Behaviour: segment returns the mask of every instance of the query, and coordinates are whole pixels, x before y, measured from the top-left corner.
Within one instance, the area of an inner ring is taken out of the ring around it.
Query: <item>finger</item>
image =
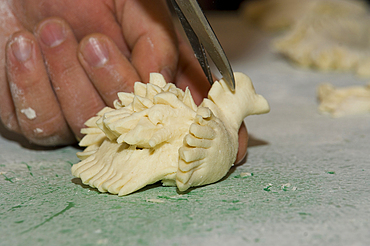
[[[6,128],[11,131],[18,132],[16,133],[21,133],[21,129],[20,129],[16,115],[15,109],[10,90],[9,85],[7,82],[7,78],[5,75],[5,64],[4,65],[4,76],[1,76],[0,81],[0,96],[1,100],[0,109],[0,117],[1,121]],[[5,59],[4,62],[5,63]]]
[[[1,100],[0,107],[0,118],[4,126],[10,130],[17,132],[21,132],[17,121],[14,105],[12,100],[9,86],[7,80],[5,65],[6,51],[5,53],[7,43],[12,34],[22,29],[23,29],[11,10],[8,6],[9,2],[3,1],[0,8],[1,23],[0,28],[0,69],[0,96]]]
[[[81,41],[78,52],[78,57],[89,77],[106,104],[112,107],[114,99],[118,99],[117,94],[119,92],[132,92],[135,81],[136,82],[141,80],[135,69],[127,59],[119,50],[112,40],[106,36],[99,34],[94,34],[88,36]]]
[[[41,53],[38,47],[37,42],[31,33],[23,31],[14,34],[11,38],[7,46],[7,72],[12,96],[19,125],[22,132],[29,141],[42,145],[53,145],[68,144],[75,141],[73,135],[70,131],[63,116],[57,100],[49,81],[47,73],[45,69]]]
[[[52,84],[60,104],[63,113],[70,127],[76,136],[81,137],[80,129],[84,126],[84,122],[105,106],[104,102],[99,95],[94,86],[90,81],[79,62],[77,56],[77,50],[78,44],[70,28],[66,22],[59,18],[50,18],[41,22],[37,27],[35,32],[44,57]]]
[[[124,37],[131,50],[131,62],[138,72],[143,82],[149,82],[149,73],[154,72],[162,73],[167,82],[173,82],[177,69],[178,57],[177,38],[174,29],[170,12],[164,0],[149,1],[145,0],[118,0],[116,4],[118,18],[118,22],[121,24]]]
[[[239,130],[238,137],[238,141],[239,143],[238,147],[238,151],[236,159],[235,164],[241,164],[245,159],[247,155],[248,140],[249,138],[248,132],[246,126],[243,122]]]
[[[121,28],[115,17],[115,11],[114,1],[88,0],[46,0],[29,0],[25,1],[9,1],[13,11],[21,17],[20,20],[25,27],[29,30],[33,30],[38,23],[44,19],[55,16],[64,19],[71,26],[78,41],[79,41],[84,37],[92,33],[101,33],[110,37],[117,45],[122,53],[128,57],[130,55],[130,51],[125,42],[122,33]]]

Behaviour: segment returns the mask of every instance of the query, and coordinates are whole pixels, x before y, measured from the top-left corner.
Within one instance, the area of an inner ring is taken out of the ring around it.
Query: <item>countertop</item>
[[[79,149],[72,146],[53,149],[36,148],[3,131],[0,142],[0,245],[230,245],[333,245],[337,246],[346,245],[361,246],[370,245],[370,114],[335,119],[318,113],[318,103],[316,97],[316,87],[323,82],[330,82],[338,86],[363,85],[369,80],[359,78],[349,73],[328,72],[300,69],[269,49],[270,40],[278,34],[266,33],[248,24],[235,14],[221,14],[209,13],[208,17],[230,60],[234,71],[242,72],[250,76],[258,93],[263,95],[270,102],[271,112],[265,115],[251,116],[245,119],[251,137],[246,162],[236,167],[221,182],[193,189],[181,195],[174,187],[164,187],[156,184],[124,197],[101,193],[82,184],[79,179],[73,177],[70,171],[71,165],[78,162],[76,155]]]

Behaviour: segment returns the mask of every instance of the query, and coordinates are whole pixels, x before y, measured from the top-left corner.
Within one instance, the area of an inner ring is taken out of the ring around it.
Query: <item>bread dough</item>
[[[277,51],[283,54],[301,66],[306,67],[314,67],[323,70],[355,71],[359,76],[370,76],[370,17],[366,16],[334,17],[324,17],[318,18],[312,16],[304,18],[306,19],[299,23],[290,31],[285,36],[274,41],[273,46]]]
[[[260,95],[256,94],[251,81],[245,74],[235,73],[236,85],[235,93],[231,91],[223,80],[214,83],[207,97],[199,107],[195,104],[189,90],[184,92],[171,83],[166,84],[162,74],[152,73],[148,84],[136,82],[134,88],[134,93],[118,93],[119,100],[114,101],[115,108],[106,107],[84,124],[88,127],[81,130],[85,135],[79,145],[87,148],[77,155],[82,161],[72,166],[72,175],[81,178],[82,182],[103,192],[107,192],[121,196],[129,194],[147,185],[161,180],[164,185],[171,186],[177,186],[180,191],[184,191],[191,187],[213,183],[224,177],[235,160],[238,148],[238,130],[245,117],[249,115],[266,113],[270,110],[267,101]]]
[[[261,0],[257,1],[248,1],[243,9],[243,15],[248,19],[256,23],[263,28],[269,30],[279,30],[289,28],[309,15],[319,17],[326,16],[337,17],[356,16],[367,15],[367,6],[364,1],[354,0]]]
[[[274,40],[272,45],[274,50],[284,55],[302,67],[311,67],[323,70],[353,71],[362,76],[370,76],[370,17],[368,13],[368,7],[364,1],[350,0],[267,0],[265,1],[252,2],[246,6],[245,15],[259,23],[262,27],[273,30],[285,28],[290,28],[282,37]]]
[[[319,111],[322,113],[327,113],[334,117],[340,117],[350,115],[368,113],[370,112],[370,83],[366,86],[355,86],[343,88],[336,88],[330,84],[323,84],[318,87],[317,91],[319,102],[320,100]]]

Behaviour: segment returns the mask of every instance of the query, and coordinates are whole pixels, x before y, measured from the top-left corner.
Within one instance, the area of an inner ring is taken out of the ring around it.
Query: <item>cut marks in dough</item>
[[[343,116],[359,114],[370,113],[370,83],[366,86],[356,86],[341,88],[335,88],[332,84],[326,83],[319,86],[317,92],[318,98],[320,102],[319,109],[320,113],[327,113],[334,117],[343,117]]]
[[[256,94],[251,79],[242,73],[235,73],[236,85],[235,92],[231,92],[224,81],[215,82],[209,92],[208,96],[199,107],[194,102],[188,89],[184,92],[171,83],[166,84],[162,74],[152,73],[148,84],[136,82],[134,88],[134,93],[118,93],[119,100],[114,101],[115,108],[106,107],[84,124],[88,127],[81,130],[85,135],[79,145],[87,148],[77,156],[82,160],[72,167],[72,175],[81,178],[82,182],[103,192],[107,192],[121,196],[129,194],[142,188],[147,185],[160,181],[167,186],[177,186],[180,191],[184,191],[191,187],[213,183],[225,176],[235,160],[238,148],[238,130],[245,117],[249,115],[266,113],[270,110],[267,101],[260,95]]]
[[[361,76],[370,77],[370,18],[367,5],[364,1],[352,0],[267,0],[260,1],[247,5],[246,14],[257,21],[263,27],[274,30],[289,27],[289,30],[281,37],[273,41],[272,45],[274,50],[284,55],[300,66],[316,68],[322,70],[352,71]]]

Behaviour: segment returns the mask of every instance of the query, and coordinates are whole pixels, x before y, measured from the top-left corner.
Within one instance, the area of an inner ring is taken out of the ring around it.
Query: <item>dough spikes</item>
[[[82,182],[103,192],[107,192],[121,196],[129,194],[155,182],[162,181],[163,185],[177,186],[180,191],[184,191],[191,187],[213,183],[225,176],[235,160],[238,148],[238,130],[245,117],[252,114],[260,114],[269,112],[269,105],[263,97],[255,93],[251,80],[245,74],[235,73],[236,85],[236,92],[231,92],[223,80],[214,83],[207,97],[198,108],[194,102],[188,88],[185,92],[170,83],[166,84],[162,74],[151,73],[149,84],[135,82],[134,93],[118,93],[119,100],[114,101],[115,108],[106,107],[84,124],[88,127],[80,131],[87,135],[80,141],[80,146],[88,147],[82,152],[77,154],[81,161],[72,167],[72,175],[81,178]]]

